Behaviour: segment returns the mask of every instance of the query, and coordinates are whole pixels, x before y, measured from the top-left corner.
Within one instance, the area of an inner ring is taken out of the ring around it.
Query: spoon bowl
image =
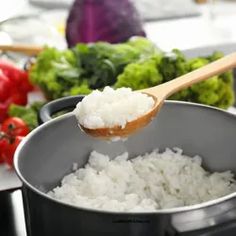
[[[154,100],[154,105],[152,109],[140,117],[136,119],[126,123],[125,127],[117,126],[106,128],[108,127],[103,128],[99,128],[93,129],[87,128],[81,125],[79,126],[81,127],[83,131],[92,136],[98,138],[106,139],[125,138],[139,130],[141,128],[145,127],[155,116],[160,109],[163,104],[164,100],[162,100],[159,102],[158,98],[150,94],[147,95],[151,96]]]

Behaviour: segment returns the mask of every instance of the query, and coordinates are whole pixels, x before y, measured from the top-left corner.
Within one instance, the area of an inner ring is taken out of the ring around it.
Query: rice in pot
[[[163,153],[156,150],[148,154],[128,160],[128,153],[118,156],[114,160],[110,160],[109,156],[104,155],[94,151],[90,155],[88,162],[84,168],[81,168],[63,178],[61,185],[53,189],[49,194],[52,197],[72,205],[83,207],[110,211],[127,212],[146,212],[169,208],[192,205],[218,198],[233,192],[236,190],[236,185],[231,171],[210,173],[203,169],[201,157],[197,156],[191,157],[184,155],[181,149],[175,148],[173,149],[166,149]]]

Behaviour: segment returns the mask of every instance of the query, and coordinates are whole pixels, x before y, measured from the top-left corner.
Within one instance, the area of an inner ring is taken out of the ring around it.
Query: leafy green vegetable
[[[146,55],[151,55],[155,52],[153,43],[146,39],[141,37],[137,37],[131,40],[126,43],[115,44],[111,44],[104,42],[100,42],[92,44],[84,45],[86,44],[78,44],[75,48],[76,54],[80,61],[84,73],[82,78],[87,78],[87,82],[90,88],[94,89],[101,88],[109,85],[113,85],[116,81],[118,75],[122,73],[126,65],[135,62]]]
[[[69,95],[74,95],[79,93],[88,94],[93,89],[98,89],[108,85],[113,85],[116,81],[118,75],[122,73],[125,67],[129,64],[154,54],[159,50],[148,39],[140,37],[136,37],[125,43],[115,44],[111,44],[104,42],[99,42],[91,44],[78,43],[74,48],[63,51],[59,51],[54,48],[45,48],[38,56],[35,64],[32,68],[30,75],[31,81],[35,84],[39,85],[49,98],[53,99]]]
[[[48,97],[54,99],[63,96],[71,95],[67,92],[75,86],[80,86],[82,82],[79,79],[81,71],[81,68],[77,65],[77,61],[74,54],[71,50],[60,51],[54,48],[45,48],[39,55],[37,58],[37,62],[32,68],[30,72],[30,78],[33,83],[39,85]]]
[[[126,44],[131,46],[137,50],[141,56],[142,59],[151,55],[160,54],[162,54],[162,51],[158,48],[157,47],[153,42],[143,37],[137,36],[133,37],[126,43]]]
[[[196,84],[171,96],[170,99],[188,101],[193,102],[200,103],[226,109],[234,103],[233,79],[233,72],[229,71],[217,76],[215,76],[205,81]],[[189,72],[197,69],[209,63],[222,57],[224,55],[219,52],[214,52],[211,56],[207,57],[202,57],[194,58],[189,60],[185,60],[186,67]],[[183,56],[177,52],[180,57]]]
[[[130,87],[134,90],[142,89],[160,84],[163,80],[163,77],[159,71],[157,67],[160,56],[158,55],[150,58],[149,59],[130,64],[126,66],[123,73],[118,76],[117,81],[114,86],[115,88],[126,87]]]
[[[94,89],[95,88],[101,88],[105,86],[105,85],[109,85],[113,84],[118,72],[117,73],[117,68],[114,62],[112,61],[111,60],[109,56],[114,53],[113,46],[107,43],[95,43],[97,44],[85,45],[80,45],[82,44],[77,45],[75,49],[73,50],[76,50],[77,58],[79,58],[80,62],[81,62],[81,66],[84,70],[84,72],[83,77],[86,78],[88,84],[90,88]],[[85,47],[87,47],[87,50],[85,50]],[[80,49],[82,48],[83,50]]]
[[[135,90],[142,89],[160,84],[166,82],[203,66],[223,56],[221,52],[216,52],[206,57],[199,57],[191,59],[187,59],[179,50],[175,49],[170,53],[165,54],[161,51],[148,39],[141,37],[135,37],[124,43],[112,44],[104,42],[100,42],[89,44],[79,43],[73,48],[62,51],[52,48],[46,48],[39,55],[30,73],[30,77],[33,83],[39,86],[46,94],[48,98],[53,99],[69,95],[88,94],[94,89],[101,89],[108,85],[116,88],[123,87],[130,87]],[[233,78],[232,70],[218,76],[214,76],[206,81],[196,84],[173,95],[168,99],[180,100],[201,103],[222,108],[227,108],[234,103]]]
[[[157,85],[161,83],[169,81],[189,72],[199,68],[209,63],[222,57],[223,53],[217,52],[208,57],[200,57],[187,60],[179,50],[175,49],[170,54],[160,54],[140,62],[132,63],[125,68],[123,73],[119,75],[114,87],[118,88],[121,87],[130,87],[134,90],[142,89]],[[171,96],[169,99],[187,101],[209,105],[223,108],[227,108],[234,104],[233,77],[232,71],[228,71],[218,76],[215,76],[181,91]]]
[[[162,58],[158,66],[159,69],[164,79],[164,82],[174,79],[180,76],[189,72],[189,66],[186,59],[182,53],[178,50],[174,49],[171,53],[165,54]]]
[[[32,106],[27,107],[13,104],[11,104],[8,111],[9,115],[13,117],[14,116],[18,117],[25,121],[29,128],[32,130],[38,126],[38,120],[37,115],[39,110],[42,106],[45,103],[41,102],[36,102],[31,105]]]
[[[93,91],[89,88],[89,87],[87,83],[87,81],[85,81],[79,86],[73,86],[70,90],[69,94],[73,96],[74,95],[83,94],[81,95],[86,95],[90,93],[91,92]]]

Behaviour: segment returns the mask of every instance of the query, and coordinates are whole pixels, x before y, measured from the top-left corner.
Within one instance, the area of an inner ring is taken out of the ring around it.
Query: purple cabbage
[[[111,43],[116,43],[123,42],[127,40],[132,36],[145,36],[145,33],[142,27],[142,23],[136,10],[132,3],[128,0],[75,0],[70,11],[67,21],[66,30],[66,39],[69,47],[73,46],[80,42],[87,43],[101,41],[105,41]]]

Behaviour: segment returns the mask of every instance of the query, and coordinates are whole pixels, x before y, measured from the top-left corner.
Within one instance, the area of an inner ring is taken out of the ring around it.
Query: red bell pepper
[[[19,105],[26,105],[27,103],[27,93],[33,90],[33,86],[30,84],[27,71],[22,70],[17,68],[16,66],[9,62],[4,60],[0,60],[0,122],[7,118],[7,114],[8,108],[12,103]]]
[[[2,70],[0,68],[0,102],[3,102],[9,97],[11,89],[13,84],[8,77],[4,74]]]
[[[5,60],[0,60],[0,68],[7,77],[11,79],[11,80],[21,91],[28,92],[33,90],[33,86],[30,84],[27,72],[18,68],[13,64]]]

